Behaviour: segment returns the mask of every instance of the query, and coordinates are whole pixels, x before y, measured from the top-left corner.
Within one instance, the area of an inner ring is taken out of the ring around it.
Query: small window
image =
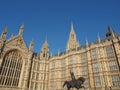
[[[109,36],[111,36],[111,33],[109,33]]]

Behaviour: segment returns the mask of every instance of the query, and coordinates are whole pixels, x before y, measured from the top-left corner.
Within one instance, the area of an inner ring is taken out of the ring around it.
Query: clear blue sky
[[[70,26],[71,22],[73,22],[75,31],[78,39],[81,45],[85,45],[85,41],[87,37],[89,42],[96,41],[98,32],[102,39],[103,38],[105,37],[106,27],[108,25],[109,25],[114,29],[116,33],[120,33],[120,0],[0,0],[0,34],[1,34],[4,28],[8,26],[8,33],[7,38],[9,38],[13,32],[16,36],[18,34],[19,30],[21,24],[24,23],[25,27],[24,33],[23,36],[28,46],[30,42],[33,38],[35,43],[34,46],[34,51],[39,53],[42,45],[45,40],[46,36],[47,36],[50,49],[53,54],[57,54],[58,49],[61,51],[65,51],[66,47],[66,44],[69,36],[70,30]]]

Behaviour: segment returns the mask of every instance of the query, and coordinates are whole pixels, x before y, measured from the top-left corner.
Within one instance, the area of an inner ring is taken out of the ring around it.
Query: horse
[[[81,88],[84,88],[84,90],[85,90],[85,88],[84,86],[80,86],[85,82],[85,78],[81,77],[80,77],[77,79],[69,81],[65,81],[63,85],[63,89],[66,84],[67,86],[67,90],[70,90],[70,88],[76,88],[78,90]]]

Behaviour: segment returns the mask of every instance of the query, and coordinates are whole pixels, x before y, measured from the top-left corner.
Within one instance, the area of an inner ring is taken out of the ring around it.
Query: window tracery
[[[18,50],[14,50],[9,52],[8,52],[5,56],[2,63],[0,74],[0,85],[14,86],[18,86],[21,72],[22,66],[22,57],[19,51]]]

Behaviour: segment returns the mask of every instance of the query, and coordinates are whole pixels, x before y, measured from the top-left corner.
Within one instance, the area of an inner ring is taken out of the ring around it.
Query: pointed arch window
[[[18,86],[21,72],[22,66],[22,61],[23,63],[22,58],[22,57],[19,51],[18,50],[15,50],[8,52],[5,56],[2,63],[0,73],[0,85],[9,86]]]

